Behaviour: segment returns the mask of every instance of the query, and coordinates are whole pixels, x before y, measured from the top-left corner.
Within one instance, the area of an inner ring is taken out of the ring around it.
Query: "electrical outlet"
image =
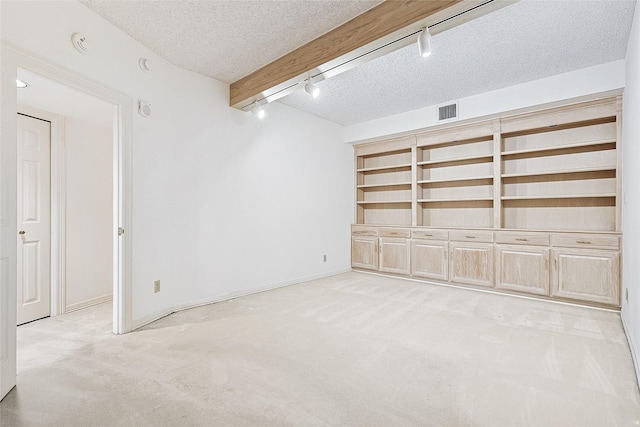
[[[160,280],[155,280],[154,283],[154,293],[156,293],[160,292],[161,289],[160,284]]]
[[[327,254],[323,255],[323,262],[327,262],[327,255],[325,255]]]

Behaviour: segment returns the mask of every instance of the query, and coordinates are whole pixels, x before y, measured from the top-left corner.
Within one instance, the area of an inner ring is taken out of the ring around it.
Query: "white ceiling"
[[[582,68],[624,58],[635,6],[635,0],[523,0],[515,4],[434,36],[432,43],[433,54],[428,58],[418,57],[416,45],[411,45],[318,84],[322,91],[320,98],[312,99],[301,90],[278,101],[341,124],[348,125],[403,112]],[[79,0],[146,46],[176,65],[229,83],[238,79],[376,5],[379,1],[302,0],[222,1],[133,1]]]

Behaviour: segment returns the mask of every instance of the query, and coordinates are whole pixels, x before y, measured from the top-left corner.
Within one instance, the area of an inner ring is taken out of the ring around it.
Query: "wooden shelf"
[[[412,204],[411,200],[390,200],[386,201],[357,201],[358,206],[359,205],[376,204]]]
[[[417,163],[418,166],[430,166],[442,164],[442,165],[449,164],[449,165],[456,164],[467,164],[476,163],[493,162],[493,154],[485,154],[483,155],[477,155],[455,158],[436,160],[422,161]]]
[[[554,155],[568,154],[583,151],[589,151],[589,152],[615,149],[616,144],[615,140],[601,140],[599,141],[595,141],[567,144],[559,146],[542,147],[533,149],[518,150],[510,151],[504,151],[500,154],[504,157],[513,157],[517,156],[522,157],[530,157]]]
[[[385,187],[411,187],[412,183],[410,182],[397,182],[399,183],[395,183],[373,184],[369,184],[357,185],[358,190],[359,189],[369,189]]]
[[[417,199],[418,203],[454,203],[452,202],[461,203],[480,202],[493,201],[493,197],[487,197],[485,198],[466,198],[460,199],[462,198],[449,199],[445,198],[441,199]]]
[[[425,180],[421,180],[417,181],[417,184],[433,184],[456,183],[468,182],[481,181],[492,181],[494,177],[492,176],[479,176],[477,177],[473,177],[455,178],[445,179]],[[475,184],[478,185],[483,185],[481,184]]]
[[[510,178],[531,177],[535,177],[557,175],[578,174],[582,174],[603,172],[616,171],[616,166],[610,166],[608,167],[602,167],[586,168],[566,170],[560,170],[540,171],[532,172],[512,173],[502,174],[501,177],[506,179]]]
[[[541,200],[552,199],[556,200],[561,199],[582,199],[605,198],[615,198],[617,194],[613,193],[598,193],[594,194],[583,194],[561,195],[543,195],[521,196],[504,196],[500,199],[504,201],[517,200]]]
[[[620,133],[620,97],[613,97],[573,103],[558,107],[495,117],[488,121],[448,125],[425,130],[410,137],[367,143],[356,149],[356,210],[356,222],[362,224],[433,226],[448,228],[464,227],[577,231],[613,231],[621,229],[621,176],[619,169],[621,154],[617,138]]]
[[[396,165],[376,167],[357,169],[357,172],[370,172],[383,171],[395,169],[410,169],[412,165],[410,164],[400,164]]]

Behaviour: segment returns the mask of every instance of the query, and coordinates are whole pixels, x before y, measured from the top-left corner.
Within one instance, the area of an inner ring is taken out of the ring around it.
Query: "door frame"
[[[113,187],[114,191],[113,240],[113,333],[122,334],[132,330],[132,217],[131,150],[133,101],[128,95],[105,86],[89,78],[34,56],[9,43],[2,42],[0,49],[2,64],[0,76],[0,163],[0,196],[2,200],[0,211],[0,400],[16,384],[16,313],[17,305],[16,272],[17,266],[16,259],[17,247],[15,235],[17,229],[16,206],[16,168],[17,124],[16,117],[18,110],[16,81],[18,68],[26,69],[101,99],[114,105],[114,161]]]

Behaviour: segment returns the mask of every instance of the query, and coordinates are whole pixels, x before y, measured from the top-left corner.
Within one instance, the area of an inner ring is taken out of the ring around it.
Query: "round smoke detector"
[[[90,52],[89,45],[87,40],[85,36],[80,33],[74,33],[72,36],[72,43],[75,49],[82,54],[89,54]]]

